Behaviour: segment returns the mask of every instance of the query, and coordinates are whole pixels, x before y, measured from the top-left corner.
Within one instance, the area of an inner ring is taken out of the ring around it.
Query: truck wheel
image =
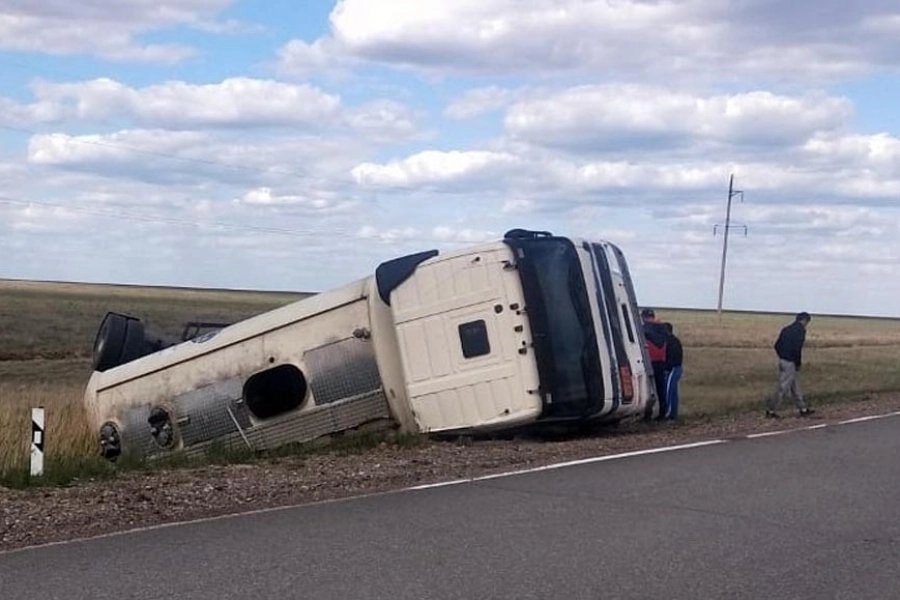
[[[116,424],[108,421],[101,426],[99,437],[100,452],[101,456],[110,461],[115,462],[122,452],[121,436]]]
[[[125,343],[128,324],[128,320],[125,316],[115,313],[108,313],[103,321],[95,339],[93,350],[93,368],[97,371],[104,371],[117,365]]]

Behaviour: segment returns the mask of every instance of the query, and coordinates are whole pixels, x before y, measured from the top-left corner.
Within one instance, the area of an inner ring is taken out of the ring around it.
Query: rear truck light
[[[619,372],[621,383],[621,388],[624,402],[628,402],[632,400],[634,396],[632,372],[630,366],[621,366]]]

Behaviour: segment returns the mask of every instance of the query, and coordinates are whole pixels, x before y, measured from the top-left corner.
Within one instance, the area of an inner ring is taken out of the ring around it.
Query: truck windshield
[[[544,237],[506,239],[508,244],[515,250],[526,303],[526,313],[531,329],[541,382],[541,389],[544,406],[543,418],[578,417],[594,413],[602,408],[604,394],[596,336],[582,269],[574,245],[566,238]]]

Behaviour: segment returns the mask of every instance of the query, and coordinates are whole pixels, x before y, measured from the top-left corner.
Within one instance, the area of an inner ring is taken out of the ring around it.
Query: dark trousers
[[[665,362],[653,362],[652,367],[654,375],[654,380],[657,398],[659,403],[659,411],[658,416],[665,417],[668,411],[667,402],[667,374]]]
[[[679,405],[679,383],[683,373],[683,368],[681,365],[672,367],[668,374],[667,381],[667,392],[668,416],[673,419],[678,417]]]

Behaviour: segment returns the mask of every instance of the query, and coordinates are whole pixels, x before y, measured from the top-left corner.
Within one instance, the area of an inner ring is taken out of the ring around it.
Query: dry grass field
[[[90,373],[91,344],[104,313],[111,310],[139,315],[153,327],[177,337],[185,320],[233,322],[297,300],[301,294],[222,291],[0,281],[0,485],[20,483],[27,478],[31,406],[44,406],[47,410],[47,478],[66,482],[74,475],[85,476],[104,473],[109,468],[96,455],[95,434],[87,429],[81,409],[81,395]],[[672,322],[685,347],[685,373],[682,385],[682,412],[686,419],[698,419],[729,412],[761,410],[763,399],[773,391],[775,362],[771,346],[780,328],[791,321],[790,315],[725,313],[720,321],[714,311],[658,310],[659,318]],[[802,379],[809,400],[814,404],[862,399],[878,393],[900,391],[900,320],[814,316],[809,332]]]

